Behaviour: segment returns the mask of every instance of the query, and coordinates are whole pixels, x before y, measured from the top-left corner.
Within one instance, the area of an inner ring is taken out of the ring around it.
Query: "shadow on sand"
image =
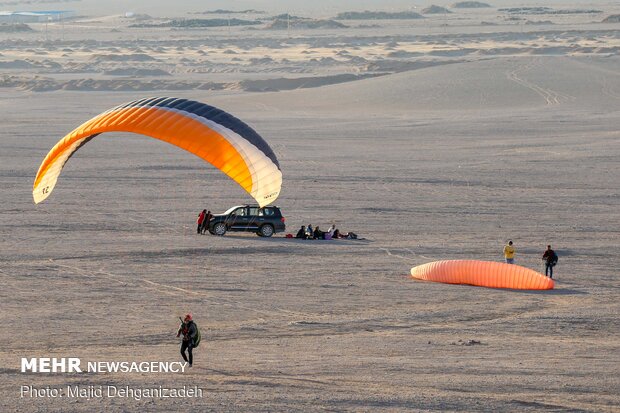
[[[462,287],[479,288],[488,289],[496,291],[505,291],[513,293],[527,294],[536,295],[549,295],[551,296],[556,295],[560,296],[569,295],[588,295],[589,293],[585,291],[578,290],[570,288],[556,288],[549,290],[527,290],[503,288],[494,288],[474,285],[466,284],[456,284],[444,283],[444,285],[448,285],[456,287]],[[419,283],[442,284],[437,282],[416,279],[409,275],[404,275],[403,278],[407,278]]]
[[[311,240],[313,239],[306,240],[295,238],[287,238],[283,236],[265,237],[255,236],[257,235],[252,236],[248,234],[227,234],[222,237],[243,240],[255,240],[260,242],[273,243],[277,243],[309,245],[346,245],[367,244],[374,241],[365,238],[351,239],[344,239],[346,238],[327,240]],[[217,236],[211,236],[217,238]]]
[[[566,288],[555,288],[551,290],[524,290],[510,289],[510,291],[518,293],[526,294],[545,295],[556,295],[560,296],[569,295],[587,295],[590,293],[574,289]]]

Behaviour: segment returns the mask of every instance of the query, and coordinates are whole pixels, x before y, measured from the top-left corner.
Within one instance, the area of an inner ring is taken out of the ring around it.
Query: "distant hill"
[[[33,29],[28,25],[23,23],[19,23],[11,24],[1,23],[0,26],[0,32],[5,33],[27,32],[33,31]]]
[[[335,18],[337,20],[379,20],[402,19],[419,19],[424,17],[418,13],[409,11],[397,12],[383,12],[379,11],[375,12],[371,11],[358,12],[353,11],[349,12],[343,12],[338,14]]]
[[[150,69],[128,68],[124,69],[122,68],[118,68],[102,72],[104,75],[115,76],[132,76],[136,77],[157,76],[171,76],[170,72],[160,69]]]
[[[259,10],[251,9],[236,11],[224,9],[217,9],[215,10],[206,10],[208,11],[189,13],[192,14],[265,14],[265,12]]]
[[[435,5],[431,5],[420,12],[423,14],[440,14],[453,13],[447,9],[447,8]]]
[[[285,30],[289,28],[296,29],[327,29],[346,28],[347,26],[339,22],[332,20],[319,20],[300,18],[276,18],[273,22],[266,26],[266,29],[281,30]]]
[[[257,20],[243,20],[234,18],[232,19],[175,19],[167,22],[148,24],[135,24],[128,26],[131,27],[137,28],[156,27],[192,28],[218,27],[227,26],[246,26],[263,24],[262,22]]]
[[[620,14],[614,14],[616,15],[611,15],[606,18],[601,22],[605,23],[620,23]]]
[[[540,20],[536,21],[532,20],[528,20],[524,23],[527,25],[550,25],[554,24],[552,21],[548,20],[543,20],[545,21]]]
[[[491,5],[486,3],[475,1],[462,1],[464,2],[459,2],[455,3],[450,7],[454,8],[487,8],[492,7]]]
[[[547,7],[514,7],[512,8],[501,8],[497,10],[499,11],[514,14],[540,15],[547,14],[557,15],[570,14],[595,14],[602,13],[602,10],[592,9],[554,9]]]
[[[282,19],[287,19],[291,20],[298,19],[303,20],[303,19],[307,20],[310,18],[302,17],[285,13],[284,14],[280,14],[272,17],[273,20]]]

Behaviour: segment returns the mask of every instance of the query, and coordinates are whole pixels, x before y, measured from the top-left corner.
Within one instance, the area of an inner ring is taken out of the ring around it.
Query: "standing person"
[[[551,245],[548,245],[547,248],[543,254],[542,259],[545,264],[545,275],[553,279],[553,267],[557,264],[558,258],[557,254],[551,249]]]
[[[203,225],[207,212],[204,208],[202,212],[200,212],[200,213],[197,220],[197,233],[200,234],[202,233]]]
[[[188,313],[183,320],[177,332],[177,337],[179,337],[182,333],[183,337],[180,351],[184,360],[189,363],[189,367],[192,367],[193,361],[193,357],[192,350],[199,345],[201,336],[197,326],[194,322],[191,313]],[[187,357],[185,353],[187,349]]]
[[[209,224],[213,217],[213,215],[210,210],[206,212],[206,215],[204,220],[202,224],[201,232],[204,233],[206,233],[207,232],[209,228]]]
[[[505,258],[506,263],[509,264],[514,264],[514,261],[515,249],[513,246],[513,242],[510,240],[506,246],[504,247],[503,251]]]

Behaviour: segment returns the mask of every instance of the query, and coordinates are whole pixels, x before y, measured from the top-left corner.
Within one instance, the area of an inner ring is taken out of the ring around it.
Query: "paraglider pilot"
[[[180,352],[184,360],[189,363],[190,368],[193,362],[193,358],[192,351],[194,347],[194,343],[197,336],[197,328],[194,322],[193,323],[192,315],[188,313],[185,317],[177,333],[177,337],[183,336]],[[185,354],[186,350],[188,354]]]
[[[551,278],[553,278],[553,267],[557,264],[558,258],[557,254],[551,249],[551,245],[547,245],[547,250],[543,254],[542,259],[545,264],[545,274]]]

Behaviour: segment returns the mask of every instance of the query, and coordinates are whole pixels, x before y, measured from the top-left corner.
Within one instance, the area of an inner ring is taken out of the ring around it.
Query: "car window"
[[[257,207],[250,207],[249,210],[249,215],[252,216],[258,216],[259,214],[259,208]]]
[[[245,216],[246,214],[246,208],[244,207],[240,207],[242,208],[237,208],[237,209],[233,211],[233,215],[234,214],[238,216]]]
[[[267,216],[271,216],[275,215],[274,209],[272,208],[264,208],[264,215]]]
[[[222,214],[227,215],[228,215],[232,213],[235,209],[240,208],[237,206],[233,206],[235,207],[232,207],[227,210]]]

